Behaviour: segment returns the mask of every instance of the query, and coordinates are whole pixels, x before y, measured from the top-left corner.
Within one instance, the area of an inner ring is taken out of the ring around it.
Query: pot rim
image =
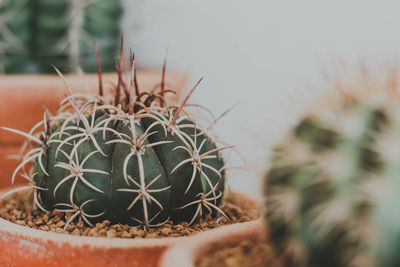
[[[39,88],[52,89],[58,96],[63,97],[65,92],[65,81],[71,88],[73,92],[81,91],[91,93],[96,93],[98,90],[98,73],[87,73],[79,74],[71,73],[63,74],[63,78],[56,73],[52,74],[0,74],[0,88],[5,89],[22,90],[26,95],[25,88]],[[139,78],[138,84],[142,89],[144,85],[149,86],[149,89],[161,81],[161,70],[139,69],[136,71]],[[172,70],[165,73],[165,79],[166,83],[171,83],[176,90],[180,92],[186,84],[188,77],[177,71]],[[102,74],[102,82],[105,90],[109,90],[109,86],[117,81],[118,77],[117,72],[107,72]]]
[[[217,244],[217,249],[222,244],[236,243],[236,241],[244,238],[249,239],[253,239],[264,240],[263,223],[263,218],[261,217],[255,220],[237,225],[228,225],[216,232],[203,232],[198,234],[196,240],[185,240],[170,247],[163,256],[160,262],[161,267],[183,266],[190,267],[194,267],[196,262],[202,255],[206,254],[209,249]]]
[[[5,233],[14,237],[15,236],[23,238],[26,240],[39,240],[47,242],[62,243],[67,243],[71,246],[81,247],[88,246],[98,248],[125,248],[136,247],[140,248],[160,246],[166,246],[191,239],[203,234],[208,233],[212,236],[226,228],[231,229],[240,229],[250,227],[260,219],[258,219],[251,221],[226,225],[203,232],[196,233],[190,236],[154,238],[131,238],[133,239],[119,238],[93,237],[87,236],[78,236],[59,233],[41,230],[19,225],[11,222],[0,217],[0,238],[7,238],[7,235],[1,235],[1,233]],[[242,193],[230,191],[230,194],[239,196],[251,205],[260,207],[260,203],[257,201]],[[0,195],[8,191],[12,187],[1,189]],[[35,246],[35,243],[27,243],[27,245]],[[3,200],[0,200],[0,207],[1,207]],[[21,243],[30,241],[21,241]]]

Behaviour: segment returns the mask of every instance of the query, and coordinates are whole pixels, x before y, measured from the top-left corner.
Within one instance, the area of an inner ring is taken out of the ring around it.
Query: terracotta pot
[[[6,75],[0,77],[0,126],[4,126],[24,131],[29,131],[34,124],[43,119],[43,107],[47,107],[51,112],[55,112],[60,101],[65,95],[65,86],[61,78],[56,75]],[[9,160],[7,156],[11,154],[17,154],[24,138],[18,135],[4,131],[0,131],[0,188],[6,186],[10,185],[12,172],[19,163],[15,160]],[[66,75],[65,77],[73,92],[84,92],[88,90],[96,93],[98,89],[98,81],[96,73],[84,76],[72,75]],[[137,76],[140,90],[150,90],[161,81],[161,76],[160,72],[139,71]],[[176,73],[170,73],[166,75],[166,82],[173,88],[179,91],[184,84],[185,80],[184,76]],[[117,74],[106,74],[102,76],[105,89],[113,87],[116,83],[117,79]]]
[[[227,232],[242,232],[247,234],[252,233],[259,223],[258,221],[239,223],[210,230],[205,233],[195,235],[188,237],[179,237],[152,239],[131,239],[109,238],[85,237],[62,234],[38,230],[18,225],[0,218],[0,266],[28,266],[32,267],[39,266],[129,266],[146,267],[160,266],[160,260],[167,249],[173,245],[201,243],[206,239],[218,236],[225,236]],[[233,197],[239,199],[240,207],[245,209],[255,207],[259,209],[260,205],[255,201],[242,194],[231,192]],[[189,266],[191,265],[168,265],[166,266]],[[185,257],[181,253],[178,257]],[[7,191],[2,190],[0,195]],[[0,208],[3,202],[0,201]]]
[[[173,246],[166,252],[161,260],[161,267],[173,267],[177,266],[194,267],[197,261],[212,251],[227,247],[240,243],[240,241],[245,240],[263,241],[265,236],[263,222],[259,219],[254,221],[231,225],[223,227],[217,231],[208,231],[197,235],[195,239],[187,239]]]

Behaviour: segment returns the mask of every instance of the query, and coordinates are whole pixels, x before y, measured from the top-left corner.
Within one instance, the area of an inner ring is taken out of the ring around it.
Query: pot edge
[[[4,238],[5,234],[12,236],[17,236],[22,239],[31,240],[40,240],[46,242],[50,241],[57,243],[67,243],[71,246],[81,247],[86,246],[102,248],[106,247],[111,248],[147,247],[162,246],[162,247],[192,239],[200,235],[209,234],[212,236],[224,229],[240,229],[250,227],[254,224],[258,223],[259,219],[251,221],[227,225],[194,234],[191,236],[158,238],[139,238],[135,239],[113,238],[99,237],[77,236],[58,233],[34,229],[16,224],[1,218],[0,219],[0,238]],[[260,207],[260,203],[244,194],[237,192],[230,192],[230,194],[237,195],[244,199],[252,205]],[[0,191],[0,195],[10,189],[6,188]],[[0,199],[0,207],[2,203]]]

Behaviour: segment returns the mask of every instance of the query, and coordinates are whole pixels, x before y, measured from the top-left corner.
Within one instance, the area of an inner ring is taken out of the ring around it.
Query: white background
[[[260,183],[264,169],[268,167],[268,154],[271,146],[296,119],[296,108],[291,108],[309,96],[304,88],[314,84],[321,76],[322,67],[329,68],[330,62],[341,59],[349,62],[368,61],[370,65],[378,61],[392,61],[398,57],[400,45],[400,1],[303,0],[299,1],[241,0],[125,0],[127,13],[124,23],[125,36],[129,45],[134,47],[140,66],[150,68],[161,68],[163,58],[168,47],[168,67],[190,72],[193,84],[200,76],[205,76],[204,82],[194,95],[191,101],[204,104],[218,115],[238,101],[241,103],[220,122],[216,130],[223,139],[235,144],[247,160],[248,171],[233,170],[229,172],[229,182],[234,189],[251,193],[260,197]],[[229,164],[234,165],[241,162],[233,157],[228,158]]]

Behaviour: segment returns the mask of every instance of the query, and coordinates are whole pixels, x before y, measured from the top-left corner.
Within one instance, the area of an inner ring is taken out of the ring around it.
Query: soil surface
[[[237,244],[234,244],[227,247],[215,250],[209,252],[209,254],[202,257],[196,262],[196,267],[283,267],[278,261],[271,246],[263,241],[249,240],[244,240]]]
[[[252,209],[244,208],[241,199],[235,195],[226,199],[225,203],[221,208],[230,219],[228,220],[222,216],[215,218],[208,217],[195,224],[190,225],[186,222],[178,224],[174,224],[170,221],[158,228],[152,228],[147,231],[140,227],[117,224],[112,224],[106,220],[91,227],[77,220],[74,221],[65,227],[66,223],[71,215],[55,211],[52,211],[47,213],[32,209],[33,205],[32,197],[27,194],[16,193],[3,200],[0,207],[0,217],[17,224],[41,230],[67,234],[83,236],[106,237],[112,238],[116,237],[123,238],[149,238],[172,237],[188,236],[200,232],[215,228],[224,225],[253,220],[257,218],[259,214],[257,208]]]

